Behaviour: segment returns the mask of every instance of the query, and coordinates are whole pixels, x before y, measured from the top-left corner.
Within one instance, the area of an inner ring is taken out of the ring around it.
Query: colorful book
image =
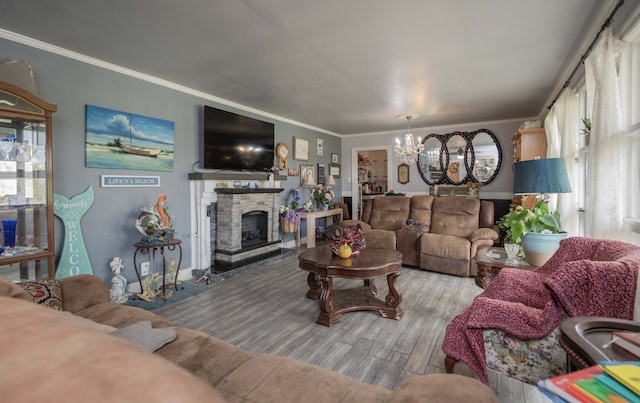
[[[605,372],[611,376],[616,380],[628,388],[637,395],[640,395],[640,362],[632,361],[626,362],[599,362]]]
[[[618,403],[625,403],[628,401],[619,396],[612,390],[594,379],[588,379],[584,380],[579,380],[569,386],[585,397],[591,402]]]
[[[603,373],[603,369],[599,366],[593,366],[587,368],[548,379],[540,382],[539,386],[543,387],[570,403],[590,403],[594,400],[590,400],[582,394],[569,386],[579,380],[593,379],[594,377]]]
[[[640,403],[640,397],[610,376],[606,374],[597,375],[594,379],[599,382],[606,386],[613,391],[618,395],[622,397],[627,401],[631,403]]]

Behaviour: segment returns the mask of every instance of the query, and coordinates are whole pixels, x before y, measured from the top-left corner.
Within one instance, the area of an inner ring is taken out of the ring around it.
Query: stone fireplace
[[[227,270],[275,255],[280,252],[279,227],[279,194],[284,189],[278,188],[261,188],[253,189],[239,188],[216,188],[217,200],[215,214],[216,227],[215,246],[215,267],[222,270]]]

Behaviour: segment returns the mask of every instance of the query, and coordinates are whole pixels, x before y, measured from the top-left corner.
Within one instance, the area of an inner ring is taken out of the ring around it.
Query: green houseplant
[[[521,206],[512,209],[499,221],[498,226],[505,231],[505,242],[522,245],[526,261],[530,264],[536,266],[540,266],[545,263],[558,248],[560,240],[566,238],[567,233],[562,230],[559,212],[555,211],[551,212],[547,204],[542,201],[538,201],[532,210],[526,209]]]

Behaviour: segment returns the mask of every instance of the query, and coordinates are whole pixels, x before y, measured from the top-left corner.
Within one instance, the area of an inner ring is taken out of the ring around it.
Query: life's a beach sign
[[[138,176],[116,175],[101,175],[101,187],[105,188],[112,187],[160,187],[160,176]]]

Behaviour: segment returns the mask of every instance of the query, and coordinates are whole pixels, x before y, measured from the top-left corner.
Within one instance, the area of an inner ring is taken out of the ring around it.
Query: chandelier
[[[413,134],[410,133],[410,121],[413,115],[401,115],[397,118],[406,118],[408,123],[408,132],[404,136],[404,145],[402,145],[399,138],[396,138],[396,143],[394,150],[397,156],[401,158],[403,162],[408,164],[412,164],[418,160],[418,155],[423,151],[424,147],[419,136],[416,143],[414,140]]]

